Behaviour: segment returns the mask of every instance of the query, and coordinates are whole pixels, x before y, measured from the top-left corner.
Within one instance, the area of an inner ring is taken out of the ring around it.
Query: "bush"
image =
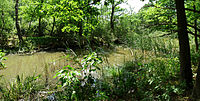
[[[82,67],[81,70],[79,70],[68,65],[68,66],[63,67],[63,69],[57,72],[55,77],[57,77],[60,83],[59,84],[59,89],[61,86],[61,91],[56,92],[56,99],[59,100],[94,100],[94,99],[98,100],[102,100],[107,98],[107,96],[105,96],[104,92],[100,91],[98,88],[98,78],[91,74],[97,71],[95,70],[99,70],[99,68],[97,65],[101,63],[101,58],[99,58],[95,52],[91,53],[91,54],[84,56],[83,60],[81,62]]]

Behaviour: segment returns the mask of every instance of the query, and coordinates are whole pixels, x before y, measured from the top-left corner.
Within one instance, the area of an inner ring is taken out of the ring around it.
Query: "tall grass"
[[[36,100],[38,96],[37,95],[38,91],[42,90],[43,88],[44,90],[44,85],[40,83],[39,78],[41,76],[34,76],[36,75],[25,77],[24,79],[23,74],[21,77],[18,75],[15,80],[15,81],[7,83],[10,85],[4,85],[4,89],[3,87],[1,94],[0,92],[0,96],[1,98],[0,99],[8,101],[21,100]]]
[[[76,76],[76,68],[73,68],[69,65],[60,71],[57,75],[61,83],[58,83],[56,88],[51,88],[54,93],[46,94],[57,100],[174,100],[177,96],[181,96],[185,92],[181,89],[184,87],[184,83],[179,82],[179,72],[178,47],[178,43],[176,38],[166,37],[157,37],[149,35],[141,35],[133,33],[128,35],[127,40],[128,44],[133,50],[134,59],[131,61],[124,61],[124,64],[120,66],[112,66],[108,65],[100,68],[91,68],[92,66],[94,67],[100,63],[96,60],[100,60],[95,56],[98,54],[89,55],[83,58],[82,64],[80,63],[85,69],[89,69],[90,72],[94,71],[98,71],[98,69],[102,69],[99,78],[95,78],[90,75],[87,75],[81,78],[81,79]],[[18,100],[22,99],[27,100],[34,100],[38,98],[36,95],[40,91],[46,87],[44,83],[41,87],[38,82],[38,76],[33,76],[23,79],[18,76],[15,81],[11,83],[6,89],[2,89],[1,98],[8,100]],[[47,86],[55,82],[49,82],[48,74],[49,68],[46,63],[44,71],[46,75],[44,75],[46,78],[46,86]],[[46,96],[45,100],[49,100]],[[138,54],[142,52],[144,54]],[[68,84],[64,86],[64,84]],[[148,61],[145,60],[148,59]]]
[[[179,72],[179,68],[178,70],[179,64],[177,58],[172,58],[164,59],[156,58],[151,61],[152,62],[146,63],[142,63],[142,60],[138,61],[130,61],[125,63],[124,65],[116,67],[108,67],[104,68],[104,72],[102,76],[102,81],[104,85],[105,86],[101,86],[103,91],[111,98],[114,100],[166,100],[171,100],[176,96],[182,94],[183,94],[183,90],[181,90],[183,84],[178,81],[179,75],[178,77]]]
[[[157,56],[161,56],[166,55],[164,56],[169,56],[169,55],[174,57],[178,56],[178,51],[179,47],[178,40],[174,38],[170,37],[160,37],[149,35],[150,34],[145,35],[141,35],[134,33],[130,33],[132,34],[129,34],[127,38],[128,42],[128,45],[134,49],[139,49],[143,51],[143,52],[146,51],[150,51],[154,52]]]

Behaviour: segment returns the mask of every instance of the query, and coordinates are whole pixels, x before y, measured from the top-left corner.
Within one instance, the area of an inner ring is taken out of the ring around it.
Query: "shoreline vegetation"
[[[199,0],[150,0],[136,13],[132,13],[133,7],[129,10],[121,8],[120,5],[127,2],[127,0],[0,0],[0,100],[11,101],[34,101],[38,100],[51,101],[119,101],[123,100],[128,101],[180,101],[193,100],[195,101],[200,99],[200,64],[199,47],[200,17],[199,10],[200,4]]]

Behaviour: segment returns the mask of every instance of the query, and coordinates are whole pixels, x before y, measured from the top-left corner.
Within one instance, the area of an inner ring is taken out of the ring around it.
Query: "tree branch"
[[[160,7],[153,5],[148,5],[143,7],[152,7],[164,9],[170,9],[175,10],[177,8],[169,7]],[[195,9],[185,8],[185,10],[194,12],[195,13],[200,13],[200,11],[194,10]]]
[[[162,37],[174,34],[175,33],[167,33],[169,34],[164,34],[157,37]],[[173,32],[178,32],[174,30]]]
[[[191,31],[187,31],[188,33],[194,36],[196,36],[200,38],[200,35],[196,35],[192,32]]]
[[[170,9],[175,10],[177,8],[169,7],[160,7],[153,5],[148,5],[143,7],[152,7],[164,9]]]
[[[150,24],[145,27],[156,26],[170,25],[178,25],[174,23],[171,24],[169,23],[158,23],[154,24]]]
[[[192,25],[188,24],[186,25],[193,28],[194,28],[194,29],[199,31],[200,33],[200,29]]]
[[[195,13],[200,13],[200,11],[195,10],[193,9],[185,8],[185,10],[194,12]]]

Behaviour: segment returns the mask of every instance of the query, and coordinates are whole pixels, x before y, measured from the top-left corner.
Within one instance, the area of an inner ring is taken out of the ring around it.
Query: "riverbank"
[[[80,50],[72,51],[74,50],[69,50],[64,52],[62,51],[48,51],[38,52],[31,54],[9,54],[6,56],[7,60],[2,62],[4,62],[6,64],[7,68],[1,71],[0,70],[0,74],[4,75],[6,79],[7,78],[14,78],[18,75],[22,75],[23,74],[27,76],[34,73],[39,74],[43,73],[45,65],[48,65],[48,67],[53,69],[54,67],[53,73],[55,73],[56,69],[61,68],[67,65],[68,64],[72,65],[74,63],[69,63],[73,61],[74,60],[69,60],[76,56],[79,57],[83,56],[89,52]],[[132,50],[128,48],[124,48],[120,46],[121,47],[115,47],[117,48],[112,51],[106,51],[99,53],[102,57],[104,59],[104,63],[103,64],[108,66],[115,65],[117,66],[124,63],[126,61],[128,61],[132,59],[133,55]]]
[[[169,99],[173,99],[182,95],[184,91],[180,89],[185,85],[178,81],[179,75],[179,63],[177,57],[159,57],[163,55],[152,51],[145,51],[118,46],[111,51],[103,51],[96,54],[100,57],[103,62],[101,64],[93,62],[98,60],[95,54],[91,55],[85,55],[84,51],[80,50],[81,54],[77,51],[59,52],[39,52],[34,54],[28,55],[22,55],[16,54],[7,56],[8,59],[5,62],[8,68],[1,71],[0,72],[4,74],[4,82],[12,83],[23,91],[30,90],[33,86],[35,89],[26,95],[22,94],[22,95],[19,94],[24,99],[32,99],[31,96],[35,99],[49,99],[49,97],[56,99],[62,100],[77,99],[81,100],[86,99],[88,100],[97,98],[101,100],[125,100],[136,99],[141,100],[145,98],[152,99],[158,99],[162,100]],[[24,88],[19,85],[14,83],[20,82],[23,86],[30,78],[34,79],[30,81],[31,88]],[[10,88],[17,89],[11,85],[7,85],[10,87],[5,92],[11,90]],[[93,68],[88,68],[93,65],[100,67],[99,69]],[[88,73],[92,72],[92,75],[86,75],[82,72],[84,71]],[[85,62],[85,67],[83,64],[83,59]],[[20,78],[20,81],[17,81],[17,78]],[[12,92],[18,94],[16,91]],[[14,97],[10,95],[9,97]],[[76,96],[75,98],[72,96]]]

